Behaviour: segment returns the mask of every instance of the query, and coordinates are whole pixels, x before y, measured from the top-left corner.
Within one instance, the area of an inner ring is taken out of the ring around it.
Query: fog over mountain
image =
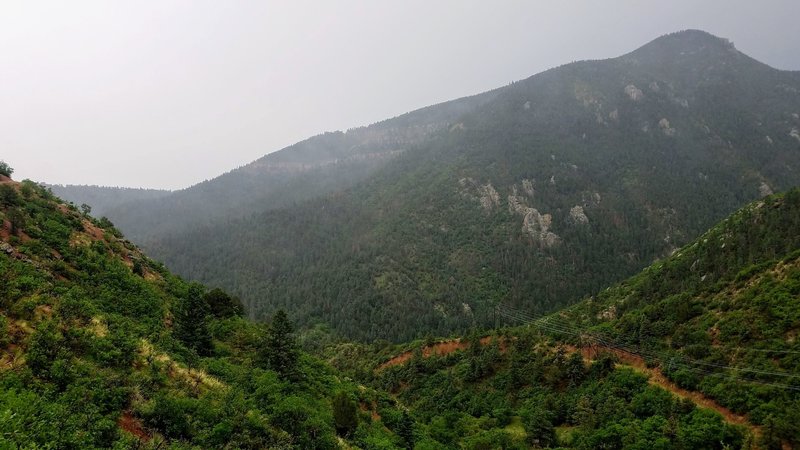
[[[588,0],[550,3],[517,1],[369,2],[247,2],[203,3],[180,1],[125,4],[96,1],[70,2],[5,2],[0,9],[0,144],[3,158],[15,166],[18,177],[53,183],[178,189],[208,179],[315,134],[365,125],[421,107],[491,89],[570,61],[601,58],[622,53],[657,36],[681,29],[699,28],[730,39],[744,52],[778,69],[800,69],[795,43],[800,41],[800,31],[795,22],[800,15],[800,3],[790,0],[756,2],[694,1],[644,2],[629,0],[607,4]]]
[[[502,302],[535,314],[552,311],[634,273],[646,265],[673,252],[744,203],[800,184],[800,72],[777,70],[739,51],[730,41],[696,29],[667,34],[616,58],[566,64],[485,93],[428,107],[361,128],[315,136],[204,183],[165,196],[136,199],[106,208],[107,216],[132,239],[179,274],[239,295],[253,318],[264,318],[283,307],[303,325],[325,323],[349,338],[405,340],[431,333],[443,335],[472,326],[492,326],[492,309]],[[78,203],[84,202],[68,187],[54,192]]]

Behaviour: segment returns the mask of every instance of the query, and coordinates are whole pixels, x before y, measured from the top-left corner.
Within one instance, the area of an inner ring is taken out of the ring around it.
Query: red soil
[[[729,409],[719,404],[712,399],[699,392],[686,390],[667,379],[659,369],[647,367],[644,358],[616,349],[597,345],[581,348],[580,351],[585,360],[592,361],[599,353],[613,353],[622,364],[648,376],[649,383],[660,387],[679,397],[689,399],[698,406],[716,411],[729,423],[744,426],[756,435],[760,435],[760,428],[750,423],[746,417],[735,413]],[[426,358],[434,354],[440,356],[446,355],[459,350],[467,349],[469,345],[457,339],[436,343],[422,348],[422,355]],[[392,358],[379,366],[376,371],[390,367],[404,364],[413,357],[413,351],[406,351]],[[487,345],[492,341],[493,337],[487,336],[480,340],[481,345]],[[574,346],[567,345],[563,347],[571,354],[579,350]],[[506,352],[506,342],[501,340],[500,347],[502,352]]]
[[[130,412],[124,412],[117,421],[118,426],[123,430],[135,436],[139,439],[146,442],[150,440],[151,438],[150,434],[146,431],[140,421],[136,418],[132,416]]]
[[[597,355],[610,353],[616,356],[620,362],[620,365],[629,367],[648,376],[649,383],[660,387],[679,397],[688,399],[700,407],[711,409],[721,414],[728,423],[744,426],[756,435],[760,434],[760,429],[749,422],[746,417],[735,413],[700,392],[683,389],[665,377],[658,367],[647,367],[646,363],[642,357],[621,350],[597,345],[599,346],[584,347],[579,350],[586,361],[592,361]],[[573,346],[564,346],[571,353],[578,350]]]
[[[458,339],[443,341],[426,346],[422,348],[422,355],[425,359],[432,355],[444,356],[459,350],[464,350],[469,348],[469,344]],[[379,371],[389,367],[396,366],[404,364],[413,357],[413,351],[406,351],[392,358],[379,366],[375,371]],[[492,342],[493,336],[487,336],[480,339],[480,344],[485,346]],[[506,352],[506,347],[505,341],[500,340],[500,348],[501,352]]]

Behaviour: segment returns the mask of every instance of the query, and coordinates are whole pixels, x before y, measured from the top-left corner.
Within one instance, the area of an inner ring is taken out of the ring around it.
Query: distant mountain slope
[[[467,441],[519,442],[526,437],[547,438],[563,447],[594,448],[638,448],[645,441],[668,448],[742,448],[783,449],[800,447],[800,253],[800,187],[745,206],[669,257],[656,262],[638,274],[552,315],[532,316],[501,304],[497,309],[497,325],[513,325],[487,336],[473,332],[467,336],[392,346],[345,343],[325,347],[332,364],[369,384],[393,391],[436,436]],[[727,423],[743,426],[737,430],[725,429],[708,409],[719,412]],[[554,432],[530,436],[531,430]],[[752,432],[744,440],[736,432]],[[668,421],[669,427],[650,426]],[[672,398],[656,387],[673,392]]]
[[[220,219],[215,213],[170,232],[158,227],[139,242],[180,274],[229,289],[244,299],[255,318],[281,307],[295,312],[303,325],[325,321],[347,336],[368,340],[383,338],[403,340],[429,333],[442,335],[474,324],[489,325],[493,306],[500,301],[536,313],[554,310],[630,275],[681,246],[748,201],[800,184],[800,73],[775,70],[738,52],[729,42],[700,31],[687,31],[664,36],[623,57],[564,65],[469,100],[427,126],[425,136],[370,171],[362,171],[324,196],[325,189],[311,189],[303,201],[289,195],[296,187],[290,181],[271,191],[282,198],[250,204]],[[155,203],[144,202],[134,215],[148,221],[171,221]],[[201,186],[188,190],[199,199],[185,205],[203,204],[217,212],[225,210],[224,198],[201,195]],[[318,141],[325,148],[324,135],[274,157],[305,159],[303,146]],[[392,129],[408,125],[418,112],[382,124]],[[141,227],[120,217],[111,216],[124,229]],[[246,180],[241,170],[228,175],[232,183]],[[250,198],[248,188],[230,190]],[[358,133],[384,129],[379,123]],[[433,115],[443,105],[424,110]],[[297,203],[281,203],[282,199],[298,199]]]
[[[88,204],[92,209],[91,214],[96,217],[100,217],[108,215],[109,210],[134,201],[159,199],[168,195],[172,192],[167,190],[149,189],[108,187],[85,185],[46,185],[60,198],[77,205]]]
[[[168,233],[179,233],[197,226],[228,221],[233,218],[248,216],[253,213],[285,207],[349,187],[363,180],[398,155],[424,143],[435,133],[450,126],[457,117],[492,98],[494,92],[482,94],[428,107],[371,125],[340,132],[325,133],[305,140],[212,179],[159,198],[142,198],[109,208],[104,213],[123,229],[135,241],[145,243],[155,240]]]
[[[17,183],[0,174],[0,448],[47,448],[70,449],[121,448],[313,448],[366,447],[370,442],[385,448],[403,448],[406,440],[370,413],[380,399],[383,414],[396,416],[403,413],[390,397],[346,380],[333,369],[292,347],[291,328],[276,318],[269,330],[238,318],[236,302],[219,290],[208,292],[200,285],[190,284],[170,274],[163,266],[149,259],[106,222],[96,220],[59,201],[49,191],[32,182]],[[347,420],[337,419],[344,407]],[[365,404],[363,413],[356,407]]]

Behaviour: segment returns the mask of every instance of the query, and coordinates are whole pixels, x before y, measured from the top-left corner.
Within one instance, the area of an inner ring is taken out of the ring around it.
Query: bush
[[[0,160],[0,175],[5,175],[3,176],[10,177],[13,173],[14,171],[12,167],[11,167],[4,161]]]

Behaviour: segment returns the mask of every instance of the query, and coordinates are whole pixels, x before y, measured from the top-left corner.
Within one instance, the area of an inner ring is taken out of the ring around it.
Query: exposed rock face
[[[516,186],[512,186],[512,192],[508,197],[509,213],[523,215],[522,231],[528,234],[538,243],[547,249],[560,243],[560,237],[549,230],[552,224],[552,216],[549,214],[541,214],[537,209],[529,207],[525,204],[525,200],[524,196],[519,195]]]
[[[534,197],[534,192],[533,183],[532,181],[527,179],[523,179],[522,182],[522,188],[526,195],[530,197]]]
[[[624,89],[625,93],[629,96],[631,100],[636,101],[641,100],[644,96],[642,91],[633,84],[629,84]]]
[[[662,118],[659,122],[659,126],[663,133],[668,136],[674,136],[676,132],[676,130],[670,126],[670,122],[666,118]]]
[[[487,183],[487,184],[480,186],[478,190],[480,197],[480,203],[483,208],[487,211],[491,211],[494,207],[499,206],[500,202],[500,198],[499,194],[492,185],[491,183]]]
[[[462,188],[460,191],[461,195],[466,198],[478,202],[486,212],[490,212],[496,207],[500,205],[500,195],[492,185],[490,182],[480,186],[475,180],[469,177],[459,179],[459,184]]]
[[[796,139],[800,142],[800,130],[796,129],[798,128],[793,128],[788,135]]]
[[[523,220],[522,230],[531,235],[531,237],[545,247],[552,247],[560,243],[560,238],[556,234],[549,231],[552,221],[552,216],[549,214],[541,214],[534,208],[529,208]]]
[[[575,224],[581,225],[588,224],[589,220],[584,211],[583,206],[577,205],[570,209],[569,218],[569,222]]]
[[[773,190],[772,189],[766,182],[762,181],[759,187],[759,192],[762,198],[773,194]]]
[[[596,316],[597,319],[606,320],[612,320],[616,319],[617,315],[617,310],[616,306],[612,305],[606,309],[598,313]]]
[[[683,108],[687,108],[689,107],[689,103],[687,99],[682,98],[678,97],[672,97],[672,101],[677,104],[683,107]]]

